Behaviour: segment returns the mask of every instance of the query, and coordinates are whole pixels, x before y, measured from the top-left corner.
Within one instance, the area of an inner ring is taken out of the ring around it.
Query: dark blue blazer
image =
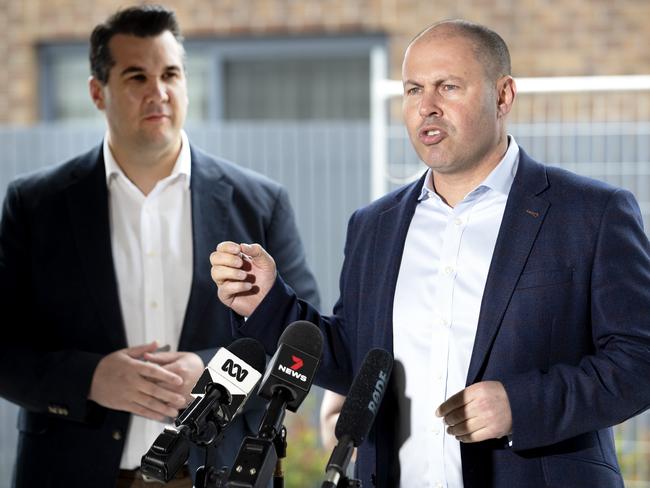
[[[110,242],[108,198],[101,145],[64,164],[15,181],[8,187],[0,229],[0,309],[2,313],[2,353],[0,357],[0,395],[21,406],[15,487],[114,487],[129,421],[128,413],[105,409],[86,399],[95,367],[104,355],[127,346],[120,308]],[[281,186],[253,172],[211,157],[191,146],[191,191],[194,267],[190,294],[178,349],[198,352],[206,363],[218,348],[233,341],[227,309],[216,298],[216,287],[210,277],[209,255],[220,241],[260,242],[273,251],[283,275],[297,290],[318,300],[314,278],[308,269],[287,193]],[[257,430],[262,401],[229,430],[219,449],[218,466],[231,464],[244,434]]]
[[[513,415],[512,447],[503,439],[461,446],[464,488],[623,487],[623,483],[616,458],[611,426],[645,410],[650,404],[650,250],[636,201],[629,192],[533,161],[522,150],[519,166],[505,209],[484,292],[466,385],[486,380],[501,380],[507,392]],[[423,182],[423,178],[358,210],[350,219],[340,282],[340,298],[331,317],[321,316],[279,279],[267,297],[245,324],[234,320],[237,333],[259,337],[271,352],[284,325],[304,318],[318,324],[325,337],[325,349],[317,380],[325,387],[345,392],[368,349],[379,346],[392,351],[393,299],[404,243]],[[360,477],[365,486],[398,486],[397,454],[408,427],[408,398],[394,390],[384,401],[367,442],[360,449],[357,462]],[[398,366],[393,377],[404,375]],[[432,416],[437,405],[431,405]]]

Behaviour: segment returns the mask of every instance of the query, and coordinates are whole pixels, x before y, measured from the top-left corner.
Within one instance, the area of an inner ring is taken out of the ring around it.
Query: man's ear
[[[91,98],[96,107],[100,110],[104,110],[105,106],[105,102],[104,97],[105,97],[104,90],[104,85],[97,79],[93,76],[90,76],[88,80],[89,90]]]
[[[512,76],[507,75],[500,78],[497,82],[497,108],[499,116],[502,117],[506,116],[510,111],[515,100],[517,91],[515,82]]]

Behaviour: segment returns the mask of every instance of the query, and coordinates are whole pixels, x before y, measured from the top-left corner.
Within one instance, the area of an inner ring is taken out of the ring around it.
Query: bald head
[[[409,43],[409,47],[416,43],[423,41],[428,41],[438,38],[447,38],[460,37],[470,42],[476,59],[483,65],[488,80],[494,81],[505,75],[511,75],[511,64],[509,50],[504,40],[495,32],[484,26],[467,21],[458,19],[438,22],[429,26],[415,36],[413,40]]]

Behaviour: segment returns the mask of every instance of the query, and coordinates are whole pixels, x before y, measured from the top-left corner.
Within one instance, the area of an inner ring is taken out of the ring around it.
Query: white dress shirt
[[[112,251],[118,287],[121,310],[129,346],[141,345],[156,340],[161,345],[169,344],[174,351],[177,347],[191,288],[193,259],[190,186],[191,158],[187,136],[183,131],[181,150],[171,174],[158,182],[150,193],[146,196],[129,180],[115,160],[108,144],[108,137],[104,138],[103,150],[108,191]],[[126,439],[120,467],[125,470],[139,467],[141,459],[163,428],[163,424],[133,415]]]
[[[401,487],[463,488],[460,442],[446,432],[443,420],[435,416],[435,409],[452,395],[464,389],[477,327],[481,302],[489,268],[508,195],[518,166],[519,148],[511,136],[505,156],[484,181],[452,209],[433,190],[431,169],[427,175],[406,239],[394,299],[393,326],[394,357],[404,365],[406,375],[405,394],[410,401],[410,433],[399,452],[401,471]]]

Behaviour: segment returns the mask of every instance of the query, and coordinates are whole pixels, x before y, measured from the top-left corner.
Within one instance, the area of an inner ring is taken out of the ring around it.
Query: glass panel
[[[45,88],[44,96],[52,97],[52,119],[59,121],[77,121],[104,120],[101,112],[97,110],[91,100],[88,87],[89,67],[86,53],[79,50],[69,51],[54,49],[48,59],[51,70],[51,84]],[[185,63],[188,74],[188,92],[190,96],[190,104],[188,110],[188,119],[196,121],[208,120],[209,114],[209,95],[210,55],[205,53],[193,53],[189,52]]]
[[[192,121],[207,121],[209,118],[210,82],[211,76],[211,57],[209,53],[188,51],[185,62],[189,100],[189,104],[187,116],[187,120]]]
[[[96,108],[91,100],[88,87],[89,69],[88,61],[85,53],[79,52],[63,52],[53,55],[50,60],[51,66],[52,82],[51,86],[46,88],[47,92],[46,96],[53,96],[53,119],[58,120],[66,120],[70,121],[79,120],[102,120],[101,114]]]
[[[354,58],[294,59],[260,60],[229,60],[224,63],[224,118],[229,119],[283,119],[287,120],[306,119],[367,119],[369,115],[369,57]]]

